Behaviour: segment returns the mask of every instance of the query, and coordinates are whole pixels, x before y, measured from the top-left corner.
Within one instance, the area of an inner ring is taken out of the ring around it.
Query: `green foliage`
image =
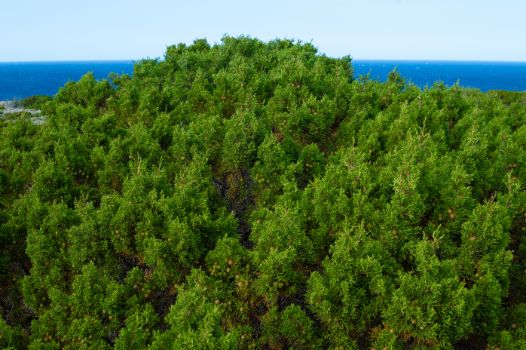
[[[3,349],[15,349],[23,347],[27,345],[23,338],[23,333],[21,327],[13,327],[8,325],[3,318],[0,318],[0,347]]]
[[[384,323],[403,339],[413,339],[418,344],[450,348],[452,344],[466,334],[470,333],[472,325],[473,311],[477,305],[474,296],[474,290],[467,289],[455,274],[453,262],[449,260],[439,261],[434,252],[433,246],[431,242],[421,241],[415,248],[415,272],[405,273],[400,273],[399,280],[399,287],[393,292],[389,305],[384,312]]]
[[[27,108],[33,109],[40,110],[44,109],[47,102],[51,101],[53,99],[49,96],[43,95],[36,95],[25,98],[18,102],[22,107]]]
[[[298,305],[292,304],[280,312],[275,308],[270,309],[264,316],[262,320],[262,336],[260,340],[261,344],[267,344],[272,348],[287,348],[291,349],[316,348],[320,348],[320,339],[316,339],[314,332],[314,323]]]
[[[202,271],[194,270],[187,282],[188,288],[179,291],[177,300],[165,318],[169,328],[166,332],[157,335],[152,345],[151,349],[235,349],[241,344],[242,329],[235,327],[231,329],[225,329],[221,322],[225,306],[221,302],[222,295],[218,283],[206,277]]]
[[[384,84],[364,77],[355,80],[349,57],[337,59],[320,55],[312,44],[287,40],[261,41],[247,37],[224,37],[221,43],[212,45],[203,40],[168,47],[163,60],[139,60],[132,76],[111,75],[111,81],[97,81],[91,73],[64,86],[55,97],[33,97],[23,101],[24,106],[41,109],[47,120],[36,126],[24,114],[0,123],[0,344],[4,348],[55,349],[248,349],[426,349],[480,348],[519,349],[526,348],[526,105],[523,94],[497,91],[486,93],[438,83],[423,91],[405,81],[395,70]]]

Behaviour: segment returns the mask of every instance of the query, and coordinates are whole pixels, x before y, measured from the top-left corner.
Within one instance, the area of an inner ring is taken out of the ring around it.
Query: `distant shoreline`
[[[28,108],[21,107],[18,105],[19,101],[17,100],[5,100],[0,102],[0,106],[3,108],[0,108],[0,119],[4,119],[7,121],[14,121],[15,119],[10,120],[5,118],[11,115],[15,115],[19,113],[27,113],[31,114],[31,122],[35,125],[41,125],[45,122],[46,118],[42,115],[40,110]]]
[[[19,100],[3,100],[5,101],[0,101],[0,106],[4,107],[0,111],[4,114],[10,114],[26,112],[31,114],[34,115],[40,114],[42,112],[40,110],[32,109],[25,108],[18,105]]]

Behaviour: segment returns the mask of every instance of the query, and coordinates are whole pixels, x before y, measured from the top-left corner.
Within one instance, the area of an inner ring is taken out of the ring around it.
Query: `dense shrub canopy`
[[[286,40],[265,43],[247,37],[227,37],[213,47],[204,40],[168,47],[164,60],[142,60],[135,65],[133,76],[113,76],[110,81],[96,81],[91,73],[65,85],[53,99],[33,98],[47,118],[43,125],[33,125],[29,116],[20,115],[16,120],[0,121],[0,266],[1,293],[0,347],[40,349],[234,349],[238,348],[295,349],[379,349],[526,348],[526,96],[502,92],[484,93],[440,84],[421,90],[393,72],[385,83],[354,77],[350,59],[321,56],[313,45]]]

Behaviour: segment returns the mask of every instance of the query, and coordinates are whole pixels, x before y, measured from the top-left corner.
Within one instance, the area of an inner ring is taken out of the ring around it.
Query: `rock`
[[[34,125],[42,125],[46,120],[45,116],[42,116],[40,110],[32,109],[28,109],[21,107],[17,106],[16,101],[0,101],[0,106],[3,108],[0,108],[0,118],[6,118],[9,114],[24,113],[22,112],[28,113],[32,115],[31,120]]]

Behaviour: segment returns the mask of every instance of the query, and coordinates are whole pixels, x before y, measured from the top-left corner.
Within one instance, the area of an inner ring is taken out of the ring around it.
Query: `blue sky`
[[[332,56],[350,55],[356,59],[486,60],[507,61],[526,61],[526,0],[330,0],[304,1],[270,0],[262,1],[196,0],[192,1],[144,0],[91,0],[87,1],[69,0],[3,0],[1,4],[0,31],[2,38],[0,44],[0,61],[139,59],[147,57],[162,57],[166,46],[181,42],[191,43],[195,38],[207,38],[211,43],[219,41],[224,34],[237,36],[243,34],[262,39],[289,38],[312,42],[322,52]]]

